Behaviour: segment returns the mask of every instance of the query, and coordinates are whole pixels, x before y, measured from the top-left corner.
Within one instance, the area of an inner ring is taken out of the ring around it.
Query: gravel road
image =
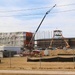
[[[37,71],[25,70],[0,70],[0,74],[3,74],[1,73],[6,74],[12,74],[10,73],[15,74],[29,74],[30,75],[30,74],[34,75],[38,74],[39,75],[52,75],[50,74],[55,75],[62,75],[60,74],[67,75],[75,75],[75,72],[73,71]]]

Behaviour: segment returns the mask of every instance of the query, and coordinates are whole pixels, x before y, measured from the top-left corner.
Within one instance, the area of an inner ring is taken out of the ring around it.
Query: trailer
[[[0,46],[0,51],[11,51],[9,50],[20,52],[21,51],[21,47],[15,46]]]
[[[11,56],[12,58],[15,54],[19,54],[21,51],[21,47],[18,47],[14,46],[16,47],[12,46],[0,46],[0,57],[7,57]]]

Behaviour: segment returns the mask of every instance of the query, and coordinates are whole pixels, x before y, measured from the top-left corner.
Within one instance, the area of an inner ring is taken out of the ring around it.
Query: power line
[[[1,10],[0,13],[11,12],[19,12],[24,11],[35,10],[46,9],[52,7],[50,6],[48,7],[42,7],[36,8],[26,9],[14,10],[4,11],[6,10]],[[71,4],[59,5],[55,6],[58,7],[62,7],[67,6],[71,6],[75,5],[75,3],[73,3]]]
[[[51,12],[54,13],[59,13],[68,12],[75,11],[75,9],[70,9],[72,10],[67,10],[55,12]]]
[[[17,17],[20,16],[18,17],[22,16],[20,17],[25,16],[34,16],[32,15],[36,16],[46,14],[44,13],[40,13],[36,14],[31,14],[19,15],[14,15],[4,16],[0,16],[1,17],[12,17],[13,16]],[[59,13],[63,13],[75,11],[75,9],[70,9],[72,10],[67,10],[55,12],[51,12],[51,14]]]
[[[71,3],[71,4],[59,5],[56,6],[58,7],[68,6],[72,6],[75,5],[75,3]]]

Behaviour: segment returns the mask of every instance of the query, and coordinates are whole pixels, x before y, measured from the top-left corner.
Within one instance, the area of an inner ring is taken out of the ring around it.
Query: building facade
[[[51,39],[47,39],[43,38],[45,39],[40,39],[36,40],[37,42],[37,47],[46,48],[52,48],[50,47],[58,48],[62,48],[60,49],[65,48],[71,48],[69,47],[74,48],[75,48],[75,38],[64,38],[61,30],[54,30],[53,33],[53,37],[49,38]],[[48,33],[47,37],[49,35]]]
[[[52,40],[52,39],[40,39],[36,40],[37,42],[37,47],[44,48],[48,48],[49,47]],[[52,47],[57,47],[62,46],[63,48],[66,44],[64,40],[62,39],[53,39],[52,45]],[[75,48],[75,38],[64,38],[70,46],[71,48]]]
[[[33,33],[29,32],[11,32],[9,33],[0,33],[0,46],[4,45],[5,46],[12,46],[15,47],[13,46],[24,47],[27,43],[28,45],[33,35]]]

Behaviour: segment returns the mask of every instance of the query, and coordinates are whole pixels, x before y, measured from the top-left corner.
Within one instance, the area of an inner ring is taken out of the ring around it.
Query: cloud
[[[9,32],[22,31],[35,31],[35,29],[32,29],[35,27],[36,28],[39,22],[39,19],[35,20],[34,19],[30,20],[21,20],[11,17],[3,17],[1,18],[0,19],[0,32]]]
[[[38,10],[29,10],[17,12],[2,12],[2,13],[0,12],[0,16],[11,16],[9,17],[0,17],[0,32],[6,32],[21,31],[35,31],[37,28],[42,19],[45,14],[39,15],[35,16],[37,15],[23,16],[12,16],[15,15],[24,15],[33,14],[44,13],[48,10],[55,4],[57,4],[57,7],[56,7],[47,15],[40,28],[39,31],[51,31],[57,28],[62,30],[64,34],[64,36],[68,37],[69,36],[75,36],[74,34],[75,30],[74,27],[75,29],[75,20],[74,22],[75,17],[73,16],[75,16],[74,12],[75,14],[74,10],[73,12],[68,11],[70,12],[63,12],[62,14],[60,11],[68,10],[73,9],[75,8],[75,6],[74,5],[66,6],[61,6],[60,8],[60,5],[64,5],[68,4],[75,3],[75,1],[73,0],[74,1],[70,0],[36,0],[38,1],[30,0],[1,0],[0,3],[1,4],[0,7],[1,10],[0,11],[5,11],[15,10],[24,9],[28,9],[43,7],[50,7],[50,8]],[[60,12],[61,13],[55,13],[53,14],[52,12]]]
[[[29,26],[26,25],[25,23],[23,24],[23,21],[20,20],[18,20],[14,18],[8,17],[8,18],[0,18],[0,31],[2,31],[2,32],[9,32],[10,31],[10,32],[13,32],[13,31],[20,31],[23,30],[25,28],[25,30],[28,30]],[[23,25],[22,25],[23,24]],[[24,25],[25,24],[25,25]]]

